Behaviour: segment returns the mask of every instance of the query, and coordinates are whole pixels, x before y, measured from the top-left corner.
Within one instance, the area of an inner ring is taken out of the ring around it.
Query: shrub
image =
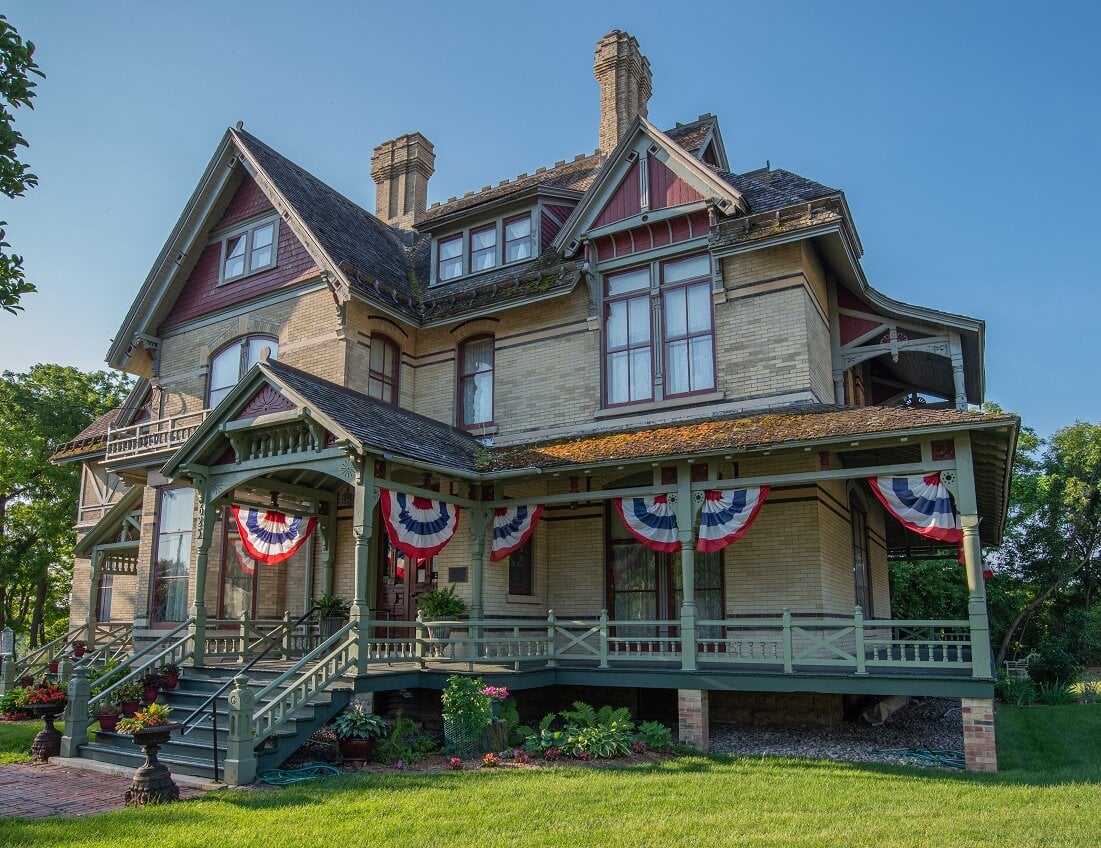
[[[1003,674],[999,678],[995,686],[996,697],[1004,703],[1020,706],[1028,705],[1034,702],[1036,697],[1034,684],[1030,679],[1023,677],[1010,677]]]
[[[1056,706],[1071,704],[1075,703],[1077,699],[1073,690],[1070,685],[1059,681],[1040,683],[1037,688],[1037,699],[1041,704]]]
[[[1068,684],[1075,682],[1081,673],[1082,667],[1077,659],[1068,651],[1063,643],[1055,640],[1044,641],[1037,651],[1028,658],[1028,673],[1031,680],[1038,684],[1053,683],[1057,682]]]
[[[361,705],[356,704],[343,711],[333,723],[333,728],[337,736],[341,738],[370,739],[378,739],[386,735],[386,725],[380,717],[367,711]]]
[[[374,756],[378,762],[390,764],[402,763],[404,765],[414,763],[437,748],[436,742],[419,730],[413,721],[399,712],[394,720],[394,724],[389,736],[377,743]]]
[[[672,732],[670,728],[658,722],[649,721],[640,723],[638,737],[649,750],[662,751],[668,750],[672,746],[673,740]]]
[[[29,703],[30,691],[28,687],[15,687],[0,698],[0,715],[10,715],[24,712]]]
[[[492,720],[491,699],[483,693],[484,685],[479,678],[474,678],[452,675],[448,679],[442,698],[446,743],[449,752],[464,755],[471,754]]]

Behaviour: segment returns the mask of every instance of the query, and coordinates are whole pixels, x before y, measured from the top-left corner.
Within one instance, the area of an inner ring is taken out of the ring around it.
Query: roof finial
[[[238,120],[236,124],[236,130],[238,131],[242,131],[244,127],[244,123],[243,120]]]

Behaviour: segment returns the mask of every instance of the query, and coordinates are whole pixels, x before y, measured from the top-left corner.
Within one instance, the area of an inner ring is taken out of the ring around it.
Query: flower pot
[[[34,680],[32,676],[25,676],[20,679],[19,686],[24,687],[34,686]]]
[[[57,674],[59,667],[59,661],[55,660],[49,662],[47,666],[48,672],[52,674]]]
[[[120,718],[119,714],[102,714],[97,716],[100,727],[101,730],[107,732],[115,732]]]
[[[162,803],[179,800],[179,792],[167,767],[159,762],[157,755],[160,746],[169,740],[171,732],[180,728],[178,722],[147,728],[133,732],[133,742],[144,750],[146,761],[135,771],[132,785],[125,794],[126,806],[138,806],[154,803]]]
[[[338,744],[344,761],[366,761],[371,759],[375,746],[376,740],[356,737],[338,737]]]
[[[136,713],[140,706],[140,701],[136,700],[126,701],[121,702],[120,706],[123,716],[129,717],[133,717]]]
[[[73,647],[73,654],[74,658],[81,658],[85,655],[86,651],[86,647]]]
[[[179,675],[175,675],[171,676],[165,676],[162,678],[163,682],[163,688],[169,690],[173,690],[177,687],[179,679]]]
[[[155,702],[160,690],[159,691],[159,686],[147,686],[144,691],[144,703],[151,704]]]

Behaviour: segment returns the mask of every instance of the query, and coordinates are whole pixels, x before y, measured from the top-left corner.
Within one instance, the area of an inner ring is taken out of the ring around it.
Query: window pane
[[[439,268],[439,280],[444,281],[449,280],[461,275],[462,271],[462,258],[460,256],[453,259],[449,259],[441,262]]]
[[[255,338],[249,340],[246,364],[246,370],[260,360],[262,350],[266,347],[270,349],[270,359],[276,359],[278,354],[278,344],[275,340],[263,338]]]
[[[690,392],[688,366],[688,344],[686,339],[666,344],[665,378],[666,384],[666,391],[669,395]]]
[[[529,237],[531,233],[531,220],[529,216],[506,223],[505,228],[505,235],[506,241]]]
[[[533,562],[532,543],[530,539],[520,548],[509,556],[508,589],[509,594],[520,595],[531,595],[533,590]]]
[[[712,337],[708,336],[693,337],[690,341],[691,371],[691,391],[698,391],[713,388],[715,384],[714,373],[714,364],[712,354]]]
[[[649,298],[634,298],[628,301],[629,321],[629,340],[631,344],[647,343],[650,339],[650,305]]]
[[[608,356],[607,363],[608,403],[623,403],[629,401],[628,353],[623,351],[618,353],[613,353]]]
[[[489,249],[472,253],[471,260],[471,273],[488,269],[494,267],[496,263],[496,255],[495,248],[489,248]]]
[[[441,260],[451,259],[456,257],[461,256],[462,244],[461,235],[439,243],[439,255]]]
[[[494,247],[496,243],[496,227],[490,227],[482,230],[471,232],[471,247],[472,251],[478,251]]]
[[[687,326],[686,299],[684,289],[678,288],[664,293],[663,300],[665,315],[665,326],[666,338],[679,338],[686,335]]]
[[[190,488],[173,488],[163,490],[161,494],[161,508],[159,528],[159,533],[190,532],[193,526],[194,490]]]
[[[625,301],[610,302],[607,323],[607,349],[612,350],[627,346],[627,305]]]
[[[274,230],[274,223],[269,223],[257,228],[253,232],[253,249],[255,250],[261,247],[272,245]]]
[[[474,272],[494,267],[496,263],[496,226],[477,231],[471,232],[471,271]]]
[[[614,592],[638,592],[655,590],[657,585],[656,560],[654,552],[637,542],[612,545],[612,575]]]
[[[607,277],[608,293],[612,295],[641,290],[649,288],[650,282],[650,275],[649,268],[643,268],[620,274]]]
[[[491,370],[493,366],[493,339],[487,338],[465,343],[462,349],[462,374],[467,375],[477,372]]]
[[[517,261],[528,258],[532,255],[531,240],[531,220],[529,215],[523,218],[505,223],[505,262]]]
[[[675,261],[668,262],[663,265],[663,283],[671,283],[710,275],[710,258],[705,254]]]
[[[706,284],[689,286],[687,290],[688,312],[688,331],[694,333],[711,331],[711,303],[710,286]]]
[[[389,401],[388,390],[382,381],[373,376],[369,378],[368,389],[368,396],[380,400]]]
[[[221,390],[219,397],[225,394],[224,390],[235,385],[240,376],[240,369],[241,349],[238,344],[234,344],[215,357],[211,364],[211,376],[210,381],[212,402],[216,391]]]
[[[384,363],[385,355],[384,350],[386,346],[384,342],[379,338],[375,338],[371,340],[370,351],[370,370],[380,372],[384,371]]]
[[[438,278],[443,281],[462,275],[462,237],[458,236],[439,243],[438,247],[439,255]]]
[[[271,263],[272,259],[272,247],[269,245],[252,250],[250,261],[250,270],[254,270],[265,267]]]
[[[246,236],[243,234],[228,241],[226,247],[226,259],[222,278],[227,279],[241,275],[245,270],[245,252]]]
[[[470,377],[464,378],[462,382],[463,408],[463,424],[471,424],[489,422],[492,418],[492,372],[482,372]]]
[[[639,350],[632,350],[630,354],[630,372],[631,400],[637,400],[649,398],[652,393],[650,350],[647,346]]]

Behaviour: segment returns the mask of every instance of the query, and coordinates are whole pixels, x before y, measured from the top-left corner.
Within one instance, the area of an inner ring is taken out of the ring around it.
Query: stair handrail
[[[256,696],[256,700],[277,688],[283,688],[283,694],[261,705],[253,715],[252,722],[254,745],[259,745],[302,708],[308,705],[315,696],[322,692],[356,663],[355,657],[350,649],[355,644],[355,637],[344,638],[357,627],[354,622],[349,622],[310,654],[278,678],[270,683]],[[326,668],[330,663],[334,664],[331,672],[318,683],[314,682],[320,670]],[[297,677],[289,685],[283,686],[296,672],[301,670],[309,662],[312,666]],[[313,663],[314,657],[329,647],[333,649]],[[279,717],[271,714],[281,709]],[[260,726],[266,719],[266,727]]]
[[[117,669],[113,670],[112,674],[129,667],[131,671],[108,686],[89,700],[89,708],[93,707],[120,686],[142,675],[167,656],[172,655],[173,661],[182,661],[192,654],[193,648],[190,644],[191,633],[172,641],[177,634],[191,626],[195,621],[194,617],[189,617],[167,632],[141,651],[129,658],[129,660]],[[178,656],[174,654],[181,646],[185,648]],[[139,666],[138,661],[146,658],[150,658]]]
[[[88,653],[84,659],[85,664],[93,664],[102,659],[105,663],[115,658],[120,648],[132,641],[133,625],[124,623],[113,625],[107,625],[108,629],[105,635],[106,639],[102,642],[97,639],[93,650]]]
[[[263,651],[250,661],[210,696],[186,718],[182,721],[180,735],[186,735],[197,726],[193,721],[234,683],[233,678],[244,674],[265,658],[276,645],[273,641]],[[312,616],[316,611],[316,607],[311,606],[300,618],[290,625],[288,629],[296,627]],[[248,636],[243,636],[246,640]]]
[[[29,653],[15,661],[16,675],[27,672],[33,666],[41,663],[44,657],[47,663],[52,657],[60,655],[64,648],[76,641],[78,637],[86,631],[84,626],[72,627],[65,633],[34,649]]]

